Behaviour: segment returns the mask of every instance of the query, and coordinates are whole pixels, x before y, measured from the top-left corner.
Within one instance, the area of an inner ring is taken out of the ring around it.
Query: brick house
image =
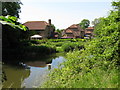
[[[94,35],[93,30],[94,32],[94,27],[89,27],[85,29],[85,36],[88,36],[93,37]]]
[[[84,30],[81,28],[79,24],[74,24],[72,25],[63,31],[63,37],[61,38],[84,38],[84,34],[85,34]]]
[[[41,38],[54,38],[54,32],[55,30],[51,23],[51,18],[50,20],[49,18],[48,23],[45,21],[29,21],[23,24],[28,27],[30,31],[35,31],[36,33],[37,34],[41,36],[43,37]]]

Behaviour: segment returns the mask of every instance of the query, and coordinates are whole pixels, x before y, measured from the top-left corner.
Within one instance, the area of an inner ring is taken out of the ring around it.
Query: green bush
[[[66,43],[62,45],[62,47],[63,51],[67,52],[79,49],[79,50],[84,48],[83,44],[79,43],[69,42],[70,43]]]
[[[24,54],[25,52],[24,56],[26,56],[26,57],[34,54],[35,56],[40,55],[46,55],[51,54],[56,52],[56,49],[49,46],[28,46],[24,48]]]
[[[33,45],[37,46],[41,46],[41,45],[50,47],[55,48],[57,48],[55,49],[59,52],[67,52],[72,51],[78,49],[79,50],[83,48],[84,44],[85,41],[81,39],[44,39],[40,40],[31,40],[28,42],[32,44],[31,45],[35,46]]]

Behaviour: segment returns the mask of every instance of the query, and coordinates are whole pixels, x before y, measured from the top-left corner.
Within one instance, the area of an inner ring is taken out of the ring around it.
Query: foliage
[[[99,18],[95,18],[93,22],[92,20],[92,24],[95,26],[100,23],[100,19]]]
[[[12,28],[16,28],[17,29],[18,28],[25,31],[27,30],[27,27],[23,25],[16,21],[19,20],[15,17],[13,16],[9,16],[9,15],[5,17],[4,16],[0,16],[0,23],[2,23],[4,25],[8,25],[12,27]]]
[[[58,33],[58,38],[61,38],[62,36],[63,29],[59,30],[61,29],[56,29],[58,30],[54,31]]]
[[[14,16],[18,18],[19,18],[19,13],[21,12],[20,9],[21,9],[20,4],[23,4],[19,1],[17,2],[2,2],[2,15],[5,16],[9,15]]]
[[[88,28],[88,27],[90,23],[91,22],[87,19],[84,19],[79,23],[82,29]]]
[[[46,46],[40,45],[42,46],[28,46],[23,48],[24,52],[23,50],[24,54],[25,57],[34,56],[38,56],[47,55],[53,53],[57,52],[56,51],[56,49],[50,46]]]
[[[56,28],[54,24],[51,24],[52,27],[55,31]]]
[[[8,44],[11,45],[17,45],[20,41],[22,39],[26,37],[27,36],[26,33],[27,35],[26,31],[27,33],[27,28],[23,25],[18,22],[17,23],[17,18],[12,16],[6,16],[8,17],[0,16],[0,23],[2,23],[2,27],[3,33],[2,31],[3,37],[3,47],[5,45],[7,45],[5,44],[8,43],[7,46]],[[5,43],[4,42],[7,42]]]
[[[69,52],[67,55],[67,60],[69,60],[63,63],[64,67],[63,68],[55,69],[54,70],[51,74],[50,73],[49,80],[47,82],[46,81],[42,87],[45,88],[117,88],[118,84],[118,70],[113,67],[115,66],[111,64],[109,67],[109,69],[105,70],[104,71],[103,66],[97,66],[97,65],[93,68],[91,69],[89,68],[89,64],[88,62],[84,62],[81,58],[80,56],[81,52],[79,51],[77,52]],[[98,61],[98,62],[95,63],[98,64],[102,63]]]
[[[74,42],[71,42],[63,44],[61,48],[62,48],[64,52],[67,52],[75,50],[79,50],[84,48],[83,43],[79,42],[81,43]]]
[[[50,46],[56,48],[56,51],[59,52],[67,52],[79,49],[79,50],[83,48],[84,46],[84,42],[86,41],[82,39],[45,39],[41,40],[33,40],[27,41],[31,43],[31,45],[35,45],[40,46],[42,45],[46,46]]]
[[[115,9],[119,11],[120,7],[120,1],[118,0],[112,2],[112,6],[114,6],[114,10]]]
[[[2,25],[2,39],[3,53],[3,61],[6,57],[7,58],[10,56],[14,56],[10,54],[15,54],[16,50],[20,50],[21,48],[22,46],[23,48],[21,40],[26,39],[27,39],[27,35],[28,31],[26,27],[18,22],[17,23],[17,18],[12,16],[8,16],[4,17],[5,16],[0,16],[0,22]]]
[[[64,68],[60,68],[56,69],[51,73],[49,78],[42,87],[47,88],[118,88],[119,81],[118,80],[118,72],[119,68],[118,67],[120,63],[118,56],[119,50],[118,52],[119,36],[119,30],[118,26],[120,26],[120,21],[117,21],[117,18],[119,18],[118,13],[120,11],[114,10],[116,11],[111,11],[111,12],[108,17],[106,17],[100,18],[100,23],[98,23],[96,27],[95,32],[97,34],[96,38],[95,38],[90,41],[86,42],[86,43],[84,46],[85,49],[83,49],[79,51],[75,51],[67,53],[67,61],[63,63]]]

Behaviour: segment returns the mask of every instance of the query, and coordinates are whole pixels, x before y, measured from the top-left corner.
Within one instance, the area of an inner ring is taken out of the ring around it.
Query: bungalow
[[[64,33],[62,38],[84,38],[84,34],[85,34],[84,30],[81,28],[79,24],[74,24],[72,25],[63,31],[63,33]]]
[[[41,38],[54,38],[54,32],[55,30],[51,23],[51,18],[50,20],[49,18],[48,23],[45,21],[29,21],[23,24],[28,27],[30,31],[35,31],[36,33],[37,34],[41,36],[43,37]]]

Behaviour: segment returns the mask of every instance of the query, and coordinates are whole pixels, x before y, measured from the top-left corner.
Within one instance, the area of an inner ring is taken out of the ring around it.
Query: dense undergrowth
[[[49,76],[48,80],[40,87],[43,88],[118,88],[119,86],[119,71],[118,65],[119,67],[120,63],[118,59],[118,55],[119,51],[118,52],[119,38],[119,31],[120,21],[117,19],[120,19],[120,16],[118,16],[119,11],[116,9],[112,11],[111,11],[108,17],[99,18],[99,23],[95,26],[95,30],[96,38],[92,39],[92,40],[85,43],[84,45],[84,49],[67,53],[67,61],[63,63],[64,67],[62,68],[54,69]],[[114,2],[112,3],[115,8],[118,8],[120,2]]]
[[[27,40],[23,41],[24,43],[25,49],[24,47],[24,52],[28,53],[33,52],[34,52],[40,55],[41,54],[48,54],[46,55],[58,52],[67,52],[75,50],[79,50],[83,48],[84,48],[84,43],[88,40],[78,39],[44,39],[42,40],[31,40],[25,41]]]

